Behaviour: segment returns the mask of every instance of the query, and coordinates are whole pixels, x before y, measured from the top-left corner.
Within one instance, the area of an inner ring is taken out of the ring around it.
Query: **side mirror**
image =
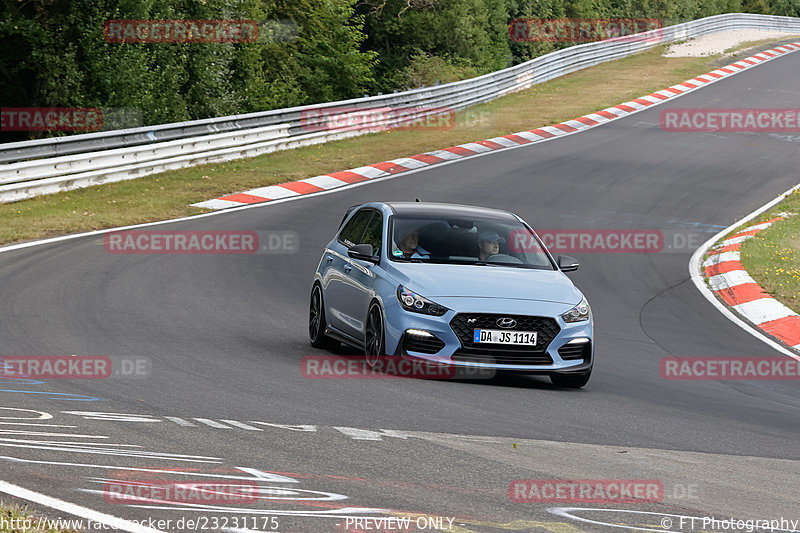
[[[565,272],[569,272],[578,270],[579,266],[579,262],[575,258],[568,256],[558,256],[557,262],[559,267],[561,271]]]
[[[377,264],[379,262],[379,258],[374,256],[373,248],[371,244],[357,244],[349,247],[347,252],[349,257]]]

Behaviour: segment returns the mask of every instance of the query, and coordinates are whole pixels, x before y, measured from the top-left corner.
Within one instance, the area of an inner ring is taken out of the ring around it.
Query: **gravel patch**
[[[795,34],[783,32],[763,30],[734,30],[702,36],[688,41],[671,45],[664,54],[665,57],[699,57],[724,54],[726,50],[745,42],[758,41],[769,39],[786,39]]]

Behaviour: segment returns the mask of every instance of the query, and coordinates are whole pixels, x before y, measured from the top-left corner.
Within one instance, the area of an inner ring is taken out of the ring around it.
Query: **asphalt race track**
[[[669,107],[790,108],[800,104],[800,53],[793,53],[664,104],[579,134],[325,194],[161,226],[173,230],[295,230],[301,238],[298,253],[281,255],[125,255],[106,253],[100,235],[0,253],[0,353],[12,355],[98,355],[144,359],[152,370],[149,377],[46,381],[3,379],[0,395],[0,480],[128,520],[171,519],[159,529],[188,530],[178,519],[206,520],[206,530],[237,529],[270,529],[264,518],[277,517],[279,531],[364,531],[346,517],[440,517],[442,531],[612,531],[638,527],[659,531],[690,531],[688,525],[665,527],[662,514],[800,520],[800,389],[797,382],[675,381],[661,379],[658,362],[665,356],[779,355],[721,315],[691,284],[687,264],[698,244],[800,181],[800,134],[666,133],[659,128],[659,112]],[[693,239],[694,244],[656,253],[576,253],[582,268],[571,275],[593,306],[597,336],[597,361],[591,382],[580,391],[557,389],[542,377],[504,376],[477,382],[396,379],[316,380],[301,376],[300,358],[327,353],[310,348],[306,335],[310,282],[323,247],[350,205],[373,200],[411,200],[415,198],[498,207],[516,212],[537,228],[655,229]],[[617,509],[555,512],[548,505],[511,502],[508,483],[516,479],[648,479],[664,483],[662,503],[578,507]],[[154,480],[229,480],[266,486],[260,501],[184,505],[115,503],[102,493],[109,482]],[[419,522],[419,531],[436,523]],[[49,509],[49,517],[68,515]]]

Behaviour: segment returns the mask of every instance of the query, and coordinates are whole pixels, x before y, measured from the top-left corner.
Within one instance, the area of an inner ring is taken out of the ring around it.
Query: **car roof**
[[[516,216],[507,211],[503,210],[482,207],[457,204],[420,202],[385,202],[397,215],[424,216],[429,215],[436,216],[459,217],[477,217],[482,218],[488,216],[499,218],[503,218],[516,221]]]

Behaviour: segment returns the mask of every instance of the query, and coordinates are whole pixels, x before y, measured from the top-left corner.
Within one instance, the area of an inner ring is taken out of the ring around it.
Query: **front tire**
[[[311,344],[314,348],[327,349],[333,349],[340,343],[324,334],[327,324],[325,316],[323,297],[321,286],[315,283],[311,293],[309,313],[309,336]]]
[[[367,317],[365,331],[365,356],[368,364],[371,368],[376,365],[380,357],[385,355],[385,339],[383,315],[380,305],[375,302],[370,307]]]
[[[587,384],[591,376],[591,371],[584,374],[554,374],[550,375],[550,379],[553,384],[558,387],[569,388],[581,388]]]

